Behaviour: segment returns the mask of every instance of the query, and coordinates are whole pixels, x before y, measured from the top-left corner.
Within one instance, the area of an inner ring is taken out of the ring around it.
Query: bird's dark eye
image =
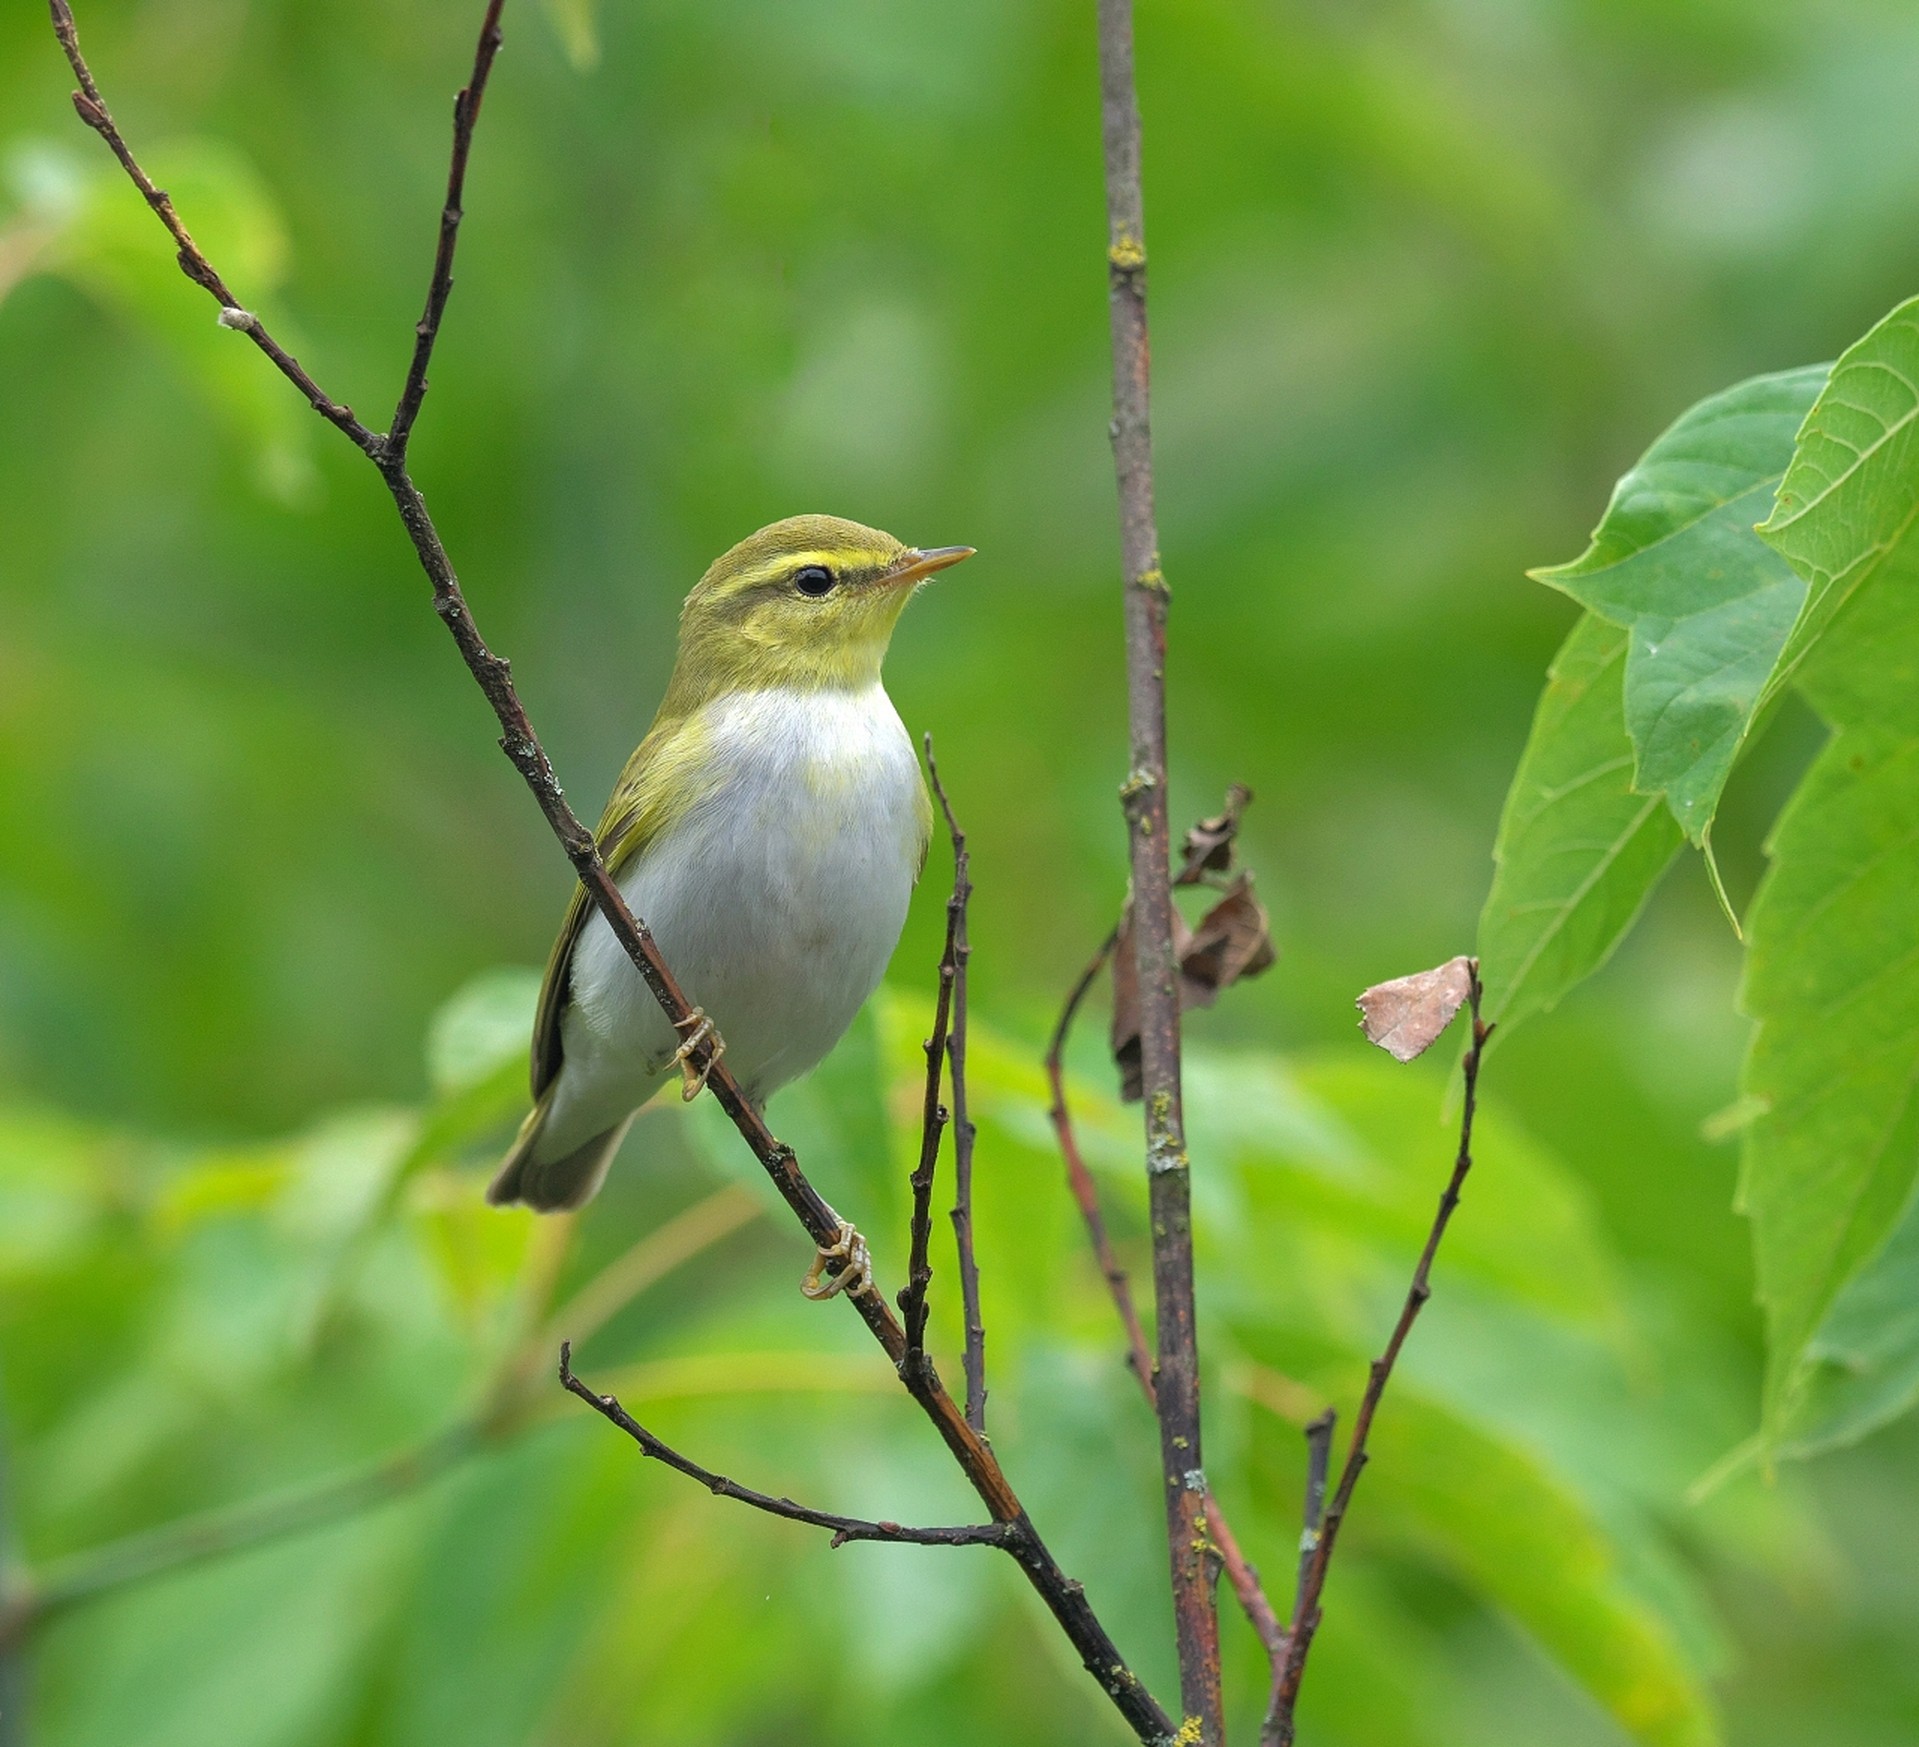
[[[822,565],[808,565],[801,568],[793,575],[794,586],[802,593],[812,597],[821,597],[829,593],[835,585],[836,578],[831,570]]]

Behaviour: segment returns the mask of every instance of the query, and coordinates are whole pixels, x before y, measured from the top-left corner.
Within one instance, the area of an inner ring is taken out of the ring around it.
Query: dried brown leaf
[[[1404,1064],[1421,1054],[1442,1034],[1470,995],[1477,962],[1462,954],[1435,968],[1379,984],[1364,991],[1357,999],[1362,1027],[1368,1039]]]
[[[1251,790],[1235,782],[1227,789],[1223,811],[1218,815],[1200,820],[1185,833],[1182,865],[1175,875],[1175,885],[1189,885],[1197,882],[1205,872],[1225,872],[1230,868],[1244,807],[1253,799]]]
[[[1270,967],[1275,959],[1267,913],[1253,894],[1250,876],[1243,872],[1235,878],[1185,941],[1176,943],[1182,975],[1181,1009],[1210,1006],[1222,989]]]
[[[1268,915],[1253,893],[1250,875],[1241,872],[1193,930],[1175,912],[1174,947],[1180,970],[1180,1003],[1182,1011],[1211,1006],[1223,988],[1267,969],[1276,961]],[[1142,1090],[1139,1007],[1133,931],[1134,915],[1130,901],[1123,912],[1113,953],[1112,1053],[1120,1075],[1122,1100],[1138,1101]],[[1223,840],[1230,850],[1230,834]]]

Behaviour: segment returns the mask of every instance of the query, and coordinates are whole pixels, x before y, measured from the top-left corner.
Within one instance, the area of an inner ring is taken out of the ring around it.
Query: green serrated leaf
[[[1794,437],[1827,377],[1824,365],[1751,379],[1695,405],[1660,436],[1619,484],[1586,553],[1569,565],[1532,572],[1631,635],[1623,679],[1624,719],[1635,753],[1634,789],[1664,799],[1692,843],[1701,844],[1807,591],[1794,569],[1754,534],[1793,456]]]
[[[1764,535],[1808,582],[1807,605],[1779,664],[1836,732],[1780,819],[1768,848],[1772,865],[1753,908],[1744,1002],[1757,1023],[1743,1090],[1763,1111],[1746,1131],[1740,1201],[1750,1223],[1769,1343],[1762,1436],[1772,1453],[1798,1455],[1854,1439],[1911,1405],[1919,1372],[1919,1330],[1904,1307],[1916,1258],[1906,1230],[1919,1162],[1919,787],[1919,542],[1911,538],[1919,503],[1919,299],[1902,304],[1842,356],[1806,422]]]
[[[1802,1457],[1854,1442],[1919,1403],[1919,1194],[1911,1198],[1882,1250],[1843,1287],[1806,1351],[1806,1374],[1801,1405],[1781,1454]]]
[[[1881,1250],[1912,1194],[1919,1142],[1919,954],[1919,736],[1869,725],[1842,730],[1816,763],[1775,828],[1770,871],[1753,906],[1744,1002],[1758,1023],[1743,1088],[1766,1108],[1747,1130],[1740,1203],[1752,1226],[1759,1290],[1770,1337],[1764,1427],[1774,1445],[1822,1438],[1806,1393],[1815,1336],[1849,1279]]]
[[[1789,561],[1808,586],[1804,610],[1781,657],[1774,689],[1796,672],[1815,642],[1865,583],[1890,562],[1908,564],[1919,499],[1919,297],[1898,306],[1840,358],[1805,423],[1770,517],[1757,532]]]
[[[1620,698],[1629,634],[1590,613],[1577,624],[1556,656],[1503,811],[1494,852],[1495,878],[1479,923],[1478,952],[1487,992],[1487,1017],[1508,1026],[1549,1007],[1604,963],[1631,925],[1680,845],[1680,832],[1660,800],[1633,791],[1633,753]]]

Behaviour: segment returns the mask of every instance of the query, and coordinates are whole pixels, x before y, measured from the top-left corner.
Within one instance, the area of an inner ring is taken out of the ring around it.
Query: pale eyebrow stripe
[[[856,570],[870,564],[876,555],[872,552],[849,548],[836,549],[812,549],[780,554],[770,559],[742,580],[748,588],[783,580],[799,569],[811,564],[821,565],[834,571],[836,575],[849,570]]]

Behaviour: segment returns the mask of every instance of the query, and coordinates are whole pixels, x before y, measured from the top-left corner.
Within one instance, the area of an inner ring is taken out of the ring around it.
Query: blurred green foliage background
[[[1106,1740],[1114,1728],[1012,1578],[981,1554],[843,1549],[716,1504],[511,1373],[546,1303],[738,1171],[708,1112],[647,1120],[571,1247],[476,1206],[481,1169],[512,1109],[524,984],[483,972],[540,961],[569,879],[450,650],[378,482],[212,314],[64,99],[70,80],[36,8],[0,16],[0,1333],[13,1556],[37,1571],[175,1516],[316,1481],[461,1426],[438,1477],[328,1529],[74,1606],[33,1638],[19,1739],[64,1743],[790,1742]],[[1299,1465],[1286,1382],[1348,1401],[1444,1168],[1440,1082],[1363,1062],[1350,995],[1469,944],[1500,799],[1569,605],[1520,573],[1576,554],[1614,476],[1674,413],[1740,375],[1827,358],[1919,280],[1919,22],[1893,0],[1147,1],[1139,13],[1177,816],[1250,783],[1249,841],[1282,963],[1196,1022],[1214,1473],[1268,1572],[1287,1569]],[[776,515],[826,509],[982,555],[915,603],[888,665],[908,725],[932,730],[974,846],[987,1273],[1001,1444],[1038,1517],[1150,1679],[1168,1688],[1149,1446],[1039,1125],[1038,1042],[1121,895],[1123,738],[1091,5],[913,0],[527,0],[487,101],[454,302],[413,456],[471,596],[583,811],[594,810],[664,684],[678,599],[715,552]],[[1759,1341],[1730,1149],[1700,1138],[1738,1073],[1737,946],[1690,859],[1611,970],[1492,1056],[1487,1079],[1505,1122],[1364,1489],[1303,1714],[1316,1744],[1707,1741],[1709,1686],[1731,1742],[1887,1747],[1919,1736],[1919,1444],[1912,1431],[1690,1504],[1686,1487],[1751,1428]],[[79,22],[109,100],[216,260],[336,394],[374,420],[396,392],[430,257],[451,93],[469,60],[477,7],[262,0],[91,0]],[[964,1501],[840,1311],[800,1303],[796,1241],[757,1220],[606,1324],[582,1356],[704,1462],[839,1509],[941,1518]],[[899,1277],[898,1120],[940,920],[928,889],[896,963],[894,1000],[774,1116]],[[1759,877],[1759,833],[1818,739],[1798,704],[1729,790],[1716,841],[1737,903]],[[1138,1234],[1122,1114],[1095,1110],[1124,1229]],[[1242,1702],[1258,1682],[1238,1623],[1228,1633]]]

